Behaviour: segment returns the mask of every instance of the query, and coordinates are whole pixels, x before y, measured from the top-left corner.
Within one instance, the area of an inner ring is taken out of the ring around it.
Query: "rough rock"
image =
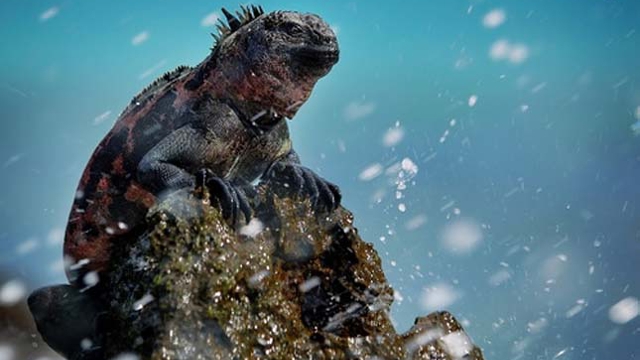
[[[426,359],[434,360],[483,359],[481,354],[450,313],[436,313],[417,319],[414,327],[404,335],[396,333],[388,314],[394,293],[384,275],[379,257],[373,247],[359,237],[352,214],[342,207],[330,214],[313,212],[309,201],[280,197],[262,185],[258,192],[259,204],[255,210],[255,217],[250,224],[235,230],[224,221],[218,210],[199,197],[185,192],[172,194],[149,213],[150,230],[125,246],[118,247],[117,261],[101,279],[96,291],[89,291],[103,309],[100,323],[86,351],[68,356],[80,359],[112,358],[124,354],[135,354],[143,359]]]
[[[39,359],[59,360],[61,358],[49,348],[38,334],[34,325],[25,300],[22,298],[22,294],[10,294],[7,290],[7,284],[12,283],[19,283],[26,288],[32,286],[21,275],[14,272],[6,271],[0,267],[0,360]]]

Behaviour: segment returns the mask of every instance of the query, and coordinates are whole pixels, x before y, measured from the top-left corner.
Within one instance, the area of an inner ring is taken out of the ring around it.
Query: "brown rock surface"
[[[144,359],[430,359],[483,359],[480,350],[474,346],[455,319],[449,313],[435,313],[417,320],[416,324],[406,335],[397,334],[388,315],[394,292],[385,278],[377,252],[359,237],[352,214],[342,207],[330,214],[314,213],[308,201],[275,196],[262,185],[258,195],[259,201],[252,222],[236,231],[224,221],[217,210],[191,194],[178,192],[160,204],[149,217],[150,231],[136,241],[121,247],[109,273],[100,280],[100,297],[104,313],[98,333],[93,336],[94,352],[76,354],[76,358],[110,358],[123,353],[132,353]]]

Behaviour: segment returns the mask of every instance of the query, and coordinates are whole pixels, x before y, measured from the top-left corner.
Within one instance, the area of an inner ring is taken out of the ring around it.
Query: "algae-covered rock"
[[[423,359],[454,360],[458,359],[479,360],[483,359],[481,350],[474,344],[454,317],[449,312],[436,312],[424,317],[417,318],[413,327],[406,333],[402,336],[405,345],[406,357],[412,359]]]
[[[386,280],[376,251],[359,237],[352,215],[342,207],[329,214],[313,212],[309,201],[278,196],[264,186],[260,186],[253,220],[248,225],[237,228],[229,226],[215,207],[187,192],[175,193],[158,205],[148,216],[149,231],[130,243],[120,247],[110,270],[100,280],[99,302],[103,304],[102,318],[90,340],[94,346],[69,356],[81,359],[111,358],[123,353],[132,353],[144,359],[368,359],[483,359],[480,350],[473,345],[460,326],[449,313],[439,313],[418,319],[415,326],[404,336],[395,332],[388,314],[394,293]]]

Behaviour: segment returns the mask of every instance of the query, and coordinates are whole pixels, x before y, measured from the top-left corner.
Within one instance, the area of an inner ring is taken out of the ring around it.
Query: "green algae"
[[[483,359],[480,350],[472,344],[462,350],[451,349],[451,340],[469,339],[450,313],[438,313],[417,320],[416,325],[405,335],[397,334],[388,315],[393,299],[393,292],[383,273],[380,259],[374,248],[359,237],[352,214],[341,207],[330,214],[314,212],[308,201],[277,196],[261,187],[253,221],[247,229],[230,227],[216,208],[189,193],[175,194],[155,208],[149,217],[150,231],[140,236],[139,240],[123,247],[107,278],[110,309],[104,352],[112,356],[125,351],[133,351],[145,359],[441,359]],[[140,307],[140,298],[154,299]],[[424,333],[438,336],[425,337]]]

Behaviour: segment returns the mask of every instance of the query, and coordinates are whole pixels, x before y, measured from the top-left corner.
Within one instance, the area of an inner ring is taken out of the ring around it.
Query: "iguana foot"
[[[222,212],[222,216],[235,226],[239,223],[241,213],[244,217],[248,224],[252,217],[252,211],[251,204],[248,197],[254,192],[250,185],[242,186],[232,184],[232,183],[217,176],[207,169],[201,170],[196,178],[196,189],[207,189],[209,193],[209,199],[212,205],[217,205]]]
[[[275,190],[279,195],[292,196],[308,196],[314,209],[325,209],[329,211],[333,211],[340,205],[341,199],[341,194],[339,188],[334,184],[321,177],[306,167],[297,164],[277,162],[273,164],[267,171],[266,175],[267,181],[277,186]]]

